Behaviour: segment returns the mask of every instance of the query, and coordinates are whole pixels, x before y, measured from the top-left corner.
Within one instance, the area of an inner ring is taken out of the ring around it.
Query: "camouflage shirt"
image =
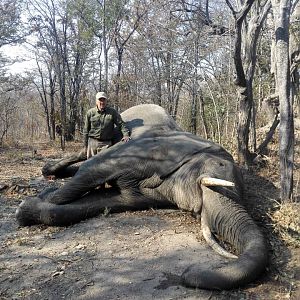
[[[85,119],[85,123],[83,131],[84,139],[84,143],[87,147],[89,137],[104,141],[112,140],[114,132],[114,124],[122,132],[123,136],[129,136],[129,132],[124,123],[119,113],[114,109],[110,107],[105,107],[104,111],[100,111],[96,106],[87,112]]]

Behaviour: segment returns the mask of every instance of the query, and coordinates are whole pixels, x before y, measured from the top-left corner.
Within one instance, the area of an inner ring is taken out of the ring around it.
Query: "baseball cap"
[[[101,98],[107,99],[106,93],[104,92],[98,92],[96,95],[96,100],[100,99]]]

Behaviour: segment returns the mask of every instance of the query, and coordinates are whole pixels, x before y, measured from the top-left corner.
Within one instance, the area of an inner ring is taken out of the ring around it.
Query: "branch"
[[[258,21],[259,26],[262,26],[263,23],[266,18],[268,13],[269,13],[269,11],[271,8],[271,0],[268,0],[265,5],[264,4],[263,10],[260,14]]]
[[[256,11],[256,16],[252,17],[253,18],[249,21],[251,22],[252,20],[252,27],[249,26],[248,35],[248,40],[250,41],[249,45],[250,55],[248,58],[249,59],[248,66],[248,78],[253,78],[255,70],[257,54],[257,42],[259,38],[262,27],[267,16],[271,8],[271,2],[272,1],[268,0],[263,7],[263,11],[261,12]]]
[[[280,113],[277,113],[274,120],[272,125],[264,140],[257,149],[257,154],[263,154],[272,138],[278,125],[281,122],[278,119],[278,114]]]
[[[179,8],[174,10],[176,12],[180,12],[191,13],[196,17],[191,17],[187,16],[186,19],[183,19],[182,22],[189,22],[193,21],[198,22],[212,28],[212,32],[208,34],[215,35],[223,35],[224,33],[229,31],[229,28],[226,27],[222,25],[214,23],[209,17],[208,2],[210,0],[206,0],[206,7],[204,12],[201,7],[194,5],[190,5],[196,7],[193,9],[187,8],[187,4],[185,1],[181,0],[183,8]],[[173,12],[172,10],[171,13]]]
[[[300,53],[298,53],[298,54],[293,57],[292,57],[291,61],[290,74],[293,75],[293,74],[298,67],[300,63]]]
[[[291,13],[292,15],[297,6],[299,2],[299,0],[295,0],[293,4],[292,2]]]
[[[238,86],[245,88],[247,87],[247,83],[244,69],[243,64],[241,52],[242,36],[242,25],[245,18],[251,7],[254,2],[254,0],[247,0],[241,10],[237,13],[234,9],[229,0],[226,0],[227,5],[228,5],[232,12],[235,20],[236,34],[235,44],[234,59],[237,77],[235,83]]]
[[[255,0],[247,0],[244,4],[240,11],[237,13],[237,17],[236,22],[242,24],[242,23],[246,17],[251,8],[253,3],[254,3]]]
[[[234,9],[232,5],[229,0],[225,0],[228,6],[232,13],[235,20],[236,20],[236,17],[237,13]]]

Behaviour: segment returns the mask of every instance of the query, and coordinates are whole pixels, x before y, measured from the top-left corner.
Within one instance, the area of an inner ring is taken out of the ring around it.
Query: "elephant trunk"
[[[205,191],[205,196],[203,200],[203,208],[201,218],[205,218],[205,222],[209,226],[210,230],[220,236],[234,246],[238,253],[238,258],[230,260],[211,266],[191,266],[182,274],[182,278],[185,285],[198,288],[211,289],[232,289],[246,284],[256,279],[265,269],[267,262],[267,249],[264,237],[255,223],[250,217],[243,207],[226,197],[209,189],[204,187]]]

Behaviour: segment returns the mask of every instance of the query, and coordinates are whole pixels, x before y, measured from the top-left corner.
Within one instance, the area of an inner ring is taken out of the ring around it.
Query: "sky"
[[[34,60],[30,58],[30,54],[29,52],[24,46],[20,45],[14,46],[10,45],[6,45],[0,48],[0,50],[3,55],[8,57],[9,58],[14,59],[18,59],[19,61],[8,67],[8,72],[12,74],[21,74],[25,72],[26,71],[32,70],[35,66],[35,62]]]

